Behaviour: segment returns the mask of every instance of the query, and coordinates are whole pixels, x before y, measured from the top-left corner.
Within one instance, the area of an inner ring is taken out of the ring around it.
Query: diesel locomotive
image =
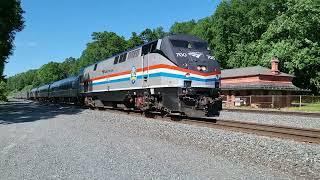
[[[179,115],[195,117],[206,116],[218,116],[222,106],[222,101],[220,95],[220,67],[215,57],[210,54],[207,43],[203,40],[197,37],[189,35],[170,35],[124,52],[83,68],[77,76],[65,79],[33,89],[25,95],[28,99],[58,102],[69,102],[82,104],[94,108],[110,107],[140,110],[144,112],[155,112],[165,115]]]

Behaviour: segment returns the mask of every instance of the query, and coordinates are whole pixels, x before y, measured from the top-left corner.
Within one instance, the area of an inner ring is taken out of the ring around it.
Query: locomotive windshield
[[[203,50],[207,50],[207,43],[201,42],[194,42],[190,41],[192,42],[181,40],[171,40],[171,44],[175,47],[183,48],[194,49]]]
[[[171,61],[178,66],[182,68],[198,71],[209,73],[212,72],[217,71],[220,69],[217,61],[211,53],[208,47],[208,43],[205,41],[197,37],[189,35],[172,35],[163,38],[161,42],[161,52]]]

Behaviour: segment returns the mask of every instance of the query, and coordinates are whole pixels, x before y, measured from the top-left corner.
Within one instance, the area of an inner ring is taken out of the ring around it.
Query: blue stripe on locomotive
[[[217,81],[217,78],[203,79],[204,78],[190,77],[186,77],[185,75],[171,74],[172,73],[158,72],[160,73],[149,74],[149,76],[147,75],[141,75],[137,76],[137,79],[141,79],[145,76],[148,76],[149,78],[160,77],[165,77],[181,79],[188,80],[204,82],[213,82]],[[130,81],[130,77],[126,77],[128,78],[123,78],[107,81],[109,80],[107,80],[100,82],[92,83],[92,85],[99,85],[115,83],[120,82],[126,81]]]

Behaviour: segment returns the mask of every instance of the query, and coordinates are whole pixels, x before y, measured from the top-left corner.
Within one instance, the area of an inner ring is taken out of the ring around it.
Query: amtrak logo
[[[198,58],[200,58],[201,55],[204,55],[200,52],[189,52],[188,55]]]
[[[130,80],[132,84],[136,84],[135,83],[137,79],[136,67],[134,65],[131,70],[131,73]]]

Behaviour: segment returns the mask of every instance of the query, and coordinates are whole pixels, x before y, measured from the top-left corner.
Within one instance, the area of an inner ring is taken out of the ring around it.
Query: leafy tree
[[[38,76],[37,75],[37,70],[29,70],[29,71],[22,73],[16,75],[8,78],[7,81],[7,85],[8,91],[12,91],[14,90],[19,91],[27,86],[36,86],[40,85],[41,81],[40,83]]]
[[[253,0],[242,1],[236,0],[231,0],[229,1],[222,1],[220,5],[217,8],[213,16],[212,15],[211,27],[209,28],[208,37],[211,49],[215,49],[214,54],[220,63],[223,68],[232,68],[233,66],[228,62],[231,55],[235,52],[237,47],[240,46],[240,47],[252,42],[260,39],[262,35],[267,29],[270,22],[274,20],[279,14],[283,13],[286,9],[285,0],[263,0],[259,1]]]
[[[132,32],[132,34],[130,38],[127,42],[127,49],[130,49],[140,45],[144,43],[143,39],[139,36],[136,34],[138,33]]]
[[[171,26],[170,31],[171,34],[191,34],[191,33],[197,24],[195,20],[190,20],[192,21],[180,22],[176,22]]]
[[[320,9],[316,2],[311,0],[289,0],[285,5],[288,9],[276,17],[268,26],[268,27],[259,40],[251,42],[247,44],[239,44],[236,48],[235,52],[233,52],[228,63],[230,67],[235,67],[255,65],[259,64],[265,66],[269,66],[271,57],[276,55],[280,60],[280,67],[282,71],[291,73],[295,75],[294,83],[302,88],[310,88],[315,94],[320,92],[320,43],[320,35],[318,31],[320,27],[320,15]]]
[[[24,23],[22,15],[23,11],[20,4],[20,0],[4,0],[0,1],[0,75],[1,77],[3,73],[5,60],[12,54],[13,44],[13,42],[16,32],[21,31],[23,28],[23,23]]]
[[[70,76],[78,74],[77,69],[77,59],[72,57],[68,57],[70,58],[66,58],[63,62],[59,64],[59,68],[60,68],[63,74],[62,73],[62,78],[66,78]]]
[[[93,42],[88,43],[86,48],[83,52],[80,58],[80,63],[79,61],[78,67],[79,69],[86,66],[94,63],[100,60],[102,60],[115,54],[119,53],[127,49],[127,44],[125,38],[121,36],[119,36],[115,33],[114,32],[110,32],[104,31],[106,32],[94,32],[92,35]]]
[[[198,21],[190,33],[191,34],[199,37],[203,39],[208,41],[208,40],[212,38],[210,38],[208,33],[211,26],[212,20],[212,18],[210,17],[208,17],[204,18]]]
[[[6,100],[6,90],[7,86],[5,82],[4,81],[3,73],[4,69],[4,64],[6,63],[6,59],[12,54],[13,45],[13,41],[15,37],[16,32],[18,32],[22,30],[24,26],[23,25],[24,22],[22,17],[23,11],[21,7],[20,2],[19,0],[7,0],[3,1],[0,1],[0,100]]]
[[[143,31],[139,34],[140,38],[142,39],[144,43],[152,41],[163,37],[167,35],[167,34],[163,29],[163,27],[158,27],[154,29],[150,29],[148,28]]]
[[[0,80],[0,101],[7,101],[7,88],[6,84],[4,80]]]
[[[59,80],[63,78],[63,72],[60,68],[60,67],[59,63],[55,62],[49,62],[49,63],[44,65],[37,71],[37,75],[41,83],[41,84],[45,84],[53,82]]]

